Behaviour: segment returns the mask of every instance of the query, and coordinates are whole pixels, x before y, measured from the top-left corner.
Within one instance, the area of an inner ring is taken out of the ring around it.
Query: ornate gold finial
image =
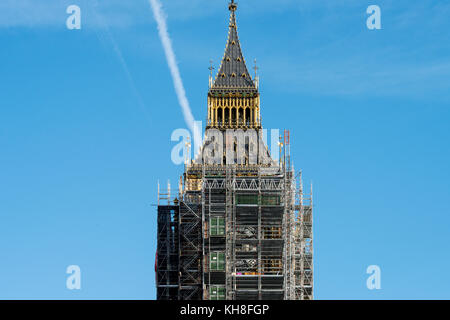
[[[237,9],[237,3],[234,2],[234,0],[231,0],[231,3],[229,5],[229,10],[232,11],[236,11]]]

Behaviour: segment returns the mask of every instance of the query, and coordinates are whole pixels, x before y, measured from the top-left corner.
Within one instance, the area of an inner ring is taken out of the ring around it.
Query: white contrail
[[[113,49],[116,54],[125,74],[132,92],[135,96],[141,109],[145,115],[147,119],[151,122],[150,120],[151,118],[145,103],[138,89],[127,64],[120,49],[111,32],[108,25],[107,21],[97,11],[98,4],[97,0],[94,0],[92,8],[94,13],[94,15],[101,30],[103,30],[106,35],[107,39],[112,45]],[[97,36],[101,43],[104,39],[101,36],[97,30],[95,30]]]
[[[201,146],[201,135],[200,128],[195,125],[195,121],[186,94],[181,77],[170,37],[167,28],[166,17],[163,11],[162,5],[159,0],[149,0],[151,6],[153,11],[153,14],[158,26],[159,34],[165,53],[167,61],[173,80],[175,89],[180,106],[181,106],[185,121],[188,127],[194,135],[194,146]],[[196,152],[199,150],[193,150]]]

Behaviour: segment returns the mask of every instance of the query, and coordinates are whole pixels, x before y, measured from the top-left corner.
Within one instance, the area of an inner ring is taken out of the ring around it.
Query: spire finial
[[[234,0],[231,0],[231,3],[229,5],[229,10],[233,12],[236,11],[237,7],[237,3],[234,2]]]
[[[214,70],[215,69],[213,65],[213,60],[210,60],[210,67],[208,69],[210,70],[210,74],[212,78],[213,69]]]
[[[259,88],[259,78],[258,73],[259,67],[257,65],[257,60],[255,57],[254,64],[255,64],[254,67],[255,76],[254,77],[254,82],[257,89]]]
[[[255,79],[258,75],[258,73],[259,67],[257,65],[257,60],[255,57],[254,61],[254,65]]]
[[[210,70],[209,83],[209,88],[211,88],[213,84],[213,70],[215,69],[213,65],[213,60],[210,60],[210,67],[208,69]]]

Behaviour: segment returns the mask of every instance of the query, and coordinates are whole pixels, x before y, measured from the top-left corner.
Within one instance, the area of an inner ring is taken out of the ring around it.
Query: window
[[[213,252],[211,253],[210,254],[210,270],[213,271],[225,271],[225,253],[223,252]]]
[[[258,204],[258,195],[251,194],[249,195],[236,195],[236,204],[241,205]]]
[[[281,201],[280,200],[280,196],[263,196],[262,199],[262,205],[280,205]]]
[[[211,217],[210,220],[210,235],[213,236],[224,236],[225,234],[225,218],[223,217]]]
[[[226,291],[224,287],[216,286],[210,286],[210,300],[225,300],[225,295]]]

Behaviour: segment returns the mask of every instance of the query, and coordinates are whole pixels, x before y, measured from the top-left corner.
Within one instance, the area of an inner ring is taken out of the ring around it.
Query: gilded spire
[[[237,31],[236,16],[237,4],[232,0],[229,4],[230,15],[229,32],[225,52],[219,70],[211,90],[217,90],[224,91],[231,90],[256,91],[256,86],[248,71],[242,51]]]
[[[235,0],[231,0],[231,3],[229,5],[229,10],[232,11],[232,12],[237,10],[237,4],[233,1]]]

